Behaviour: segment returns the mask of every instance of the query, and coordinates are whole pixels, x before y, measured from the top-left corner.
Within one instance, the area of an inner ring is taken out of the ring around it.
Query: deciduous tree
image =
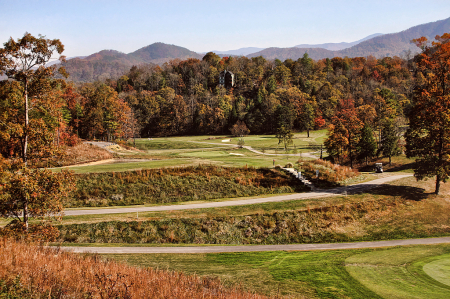
[[[70,176],[66,171],[60,175],[44,169],[30,168],[37,165],[27,165],[31,151],[33,160],[43,159],[48,153],[52,153],[52,146],[56,135],[55,131],[62,119],[62,110],[64,102],[62,98],[62,90],[65,86],[65,81],[52,78],[57,68],[45,66],[54,52],[61,54],[65,48],[58,39],[50,40],[42,36],[36,38],[27,32],[22,38],[16,41],[11,38],[0,50],[0,74],[5,74],[13,81],[2,81],[0,88],[0,105],[2,109],[0,117],[1,140],[6,141],[20,141],[20,149],[13,147],[9,148],[10,152],[5,155],[13,158],[19,153],[22,163],[12,163],[0,170],[0,176],[6,183],[0,185],[0,215],[4,217],[15,217],[21,223],[20,227],[28,231],[28,221],[30,216],[38,217],[53,216],[62,211],[62,201],[67,191],[71,189]],[[66,75],[64,69],[60,68],[60,73]]]
[[[423,78],[420,82],[416,82],[416,86],[414,90],[413,106],[409,114],[410,125],[406,135],[406,152],[408,157],[416,157],[416,162],[414,172],[415,177],[419,180],[429,177],[436,176],[435,194],[439,194],[440,190],[440,183],[446,181],[450,175],[450,34],[446,33],[441,36],[436,36],[436,41],[429,45],[425,37],[415,40],[416,45],[422,48],[422,53],[415,57],[418,71],[422,73]]]
[[[4,44],[4,48],[0,48],[0,75],[5,74],[7,77],[21,82],[23,90],[24,106],[24,128],[22,140],[22,158],[25,164],[27,163],[27,158],[28,140],[30,132],[29,127],[29,112],[30,108],[29,101],[29,95],[37,97],[52,87],[48,81],[54,74],[56,66],[46,67],[46,63],[50,60],[54,52],[60,54],[64,51],[64,47],[59,39],[50,40],[41,35],[37,38],[26,32],[24,36],[16,41],[12,38]],[[58,72],[65,74],[64,68],[60,68]],[[59,59],[63,61],[66,57],[62,56]]]

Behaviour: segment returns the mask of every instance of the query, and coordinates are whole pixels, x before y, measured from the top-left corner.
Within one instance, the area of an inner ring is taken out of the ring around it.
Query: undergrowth
[[[313,179],[315,187],[326,188],[340,186],[355,183],[365,178],[356,170],[349,167],[337,165],[332,163],[328,161],[318,159],[310,161],[300,160],[297,162],[297,166],[302,175],[309,179]],[[316,170],[320,171],[318,177],[316,175]]]
[[[141,298],[262,298],[266,297],[241,291],[239,288],[225,288],[217,278],[203,278],[193,275],[185,275],[179,272],[157,270],[150,268],[139,268],[130,266],[117,262],[103,260],[98,256],[82,256],[61,251],[56,248],[48,248],[17,242],[4,238],[0,243],[0,298]]]
[[[239,168],[230,168],[215,166],[191,166],[178,168],[151,169],[123,172],[83,174],[77,176],[77,189],[68,200],[65,205],[67,207],[128,205],[150,203],[164,203],[237,197],[298,192],[307,191],[307,188],[294,178],[278,170],[249,168],[245,167]]]

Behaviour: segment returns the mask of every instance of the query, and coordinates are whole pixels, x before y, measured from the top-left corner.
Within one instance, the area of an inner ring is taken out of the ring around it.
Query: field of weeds
[[[214,166],[192,166],[188,167],[151,169],[123,172],[97,173],[77,175],[77,189],[67,201],[65,207],[90,207],[165,203],[203,200],[283,193],[302,192],[308,190],[298,180],[280,171],[271,169],[257,169],[249,167],[233,168]]]
[[[45,248],[33,245],[2,239],[0,243],[0,298],[157,298],[266,298],[266,297],[242,291],[235,288],[225,288],[217,278],[203,278],[193,275],[185,275],[179,272],[158,270],[150,268],[138,268],[112,261],[106,261],[97,256],[84,256],[63,252],[55,248]]]

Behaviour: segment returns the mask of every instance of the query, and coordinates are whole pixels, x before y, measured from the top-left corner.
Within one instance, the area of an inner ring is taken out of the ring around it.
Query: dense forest
[[[306,54],[298,60],[267,60],[262,57],[221,57],[210,52],[201,59],[173,60],[160,66],[152,65],[134,66],[117,80],[108,79],[102,82],[67,85],[58,90],[60,116],[58,120],[62,125],[58,131],[59,141],[70,140],[74,135],[86,139],[108,139],[180,135],[215,134],[230,134],[230,130],[237,122],[245,124],[251,134],[278,134],[281,127],[289,132],[324,128],[329,126],[331,135],[336,134],[332,144],[328,144],[329,151],[339,158],[343,145],[340,135],[354,134],[347,139],[357,144],[362,129],[366,124],[372,131],[379,132],[390,125],[394,131],[399,131],[405,123],[415,80],[421,78],[416,73],[414,60],[407,60],[397,57],[377,59],[373,57],[335,58],[315,61]],[[224,70],[234,72],[236,83],[232,89],[226,89],[218,84],[219,73]],[[12,82],[3,81],[0,87],[2,97],[14,91]],[[11,144],[1,148],[4,153]],[[18,84],[16,93],[21,94]]]

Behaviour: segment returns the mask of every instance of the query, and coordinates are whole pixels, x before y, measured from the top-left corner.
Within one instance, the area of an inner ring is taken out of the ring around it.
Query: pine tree
[[[358,156],[361,160],[365,159],[366,163],[367,166],[368,163],[368,158],[373,158],[376,154],[377,148],[377,144],[373,134],[372,128],[367,124],[364,124],[364,126],[361,130],[361,136],[357,147],[358,149]]]
[[[395,128],[393,120],[386,120],[383,125],[382,129],[381,144],[380,150],[383,154],[385,156],[389,157],[389,165],[391,164],[391,160],[392,156],[395,156],[399,154],[400,150],[398,142],[399,141],[399,137],[396,128]]]

